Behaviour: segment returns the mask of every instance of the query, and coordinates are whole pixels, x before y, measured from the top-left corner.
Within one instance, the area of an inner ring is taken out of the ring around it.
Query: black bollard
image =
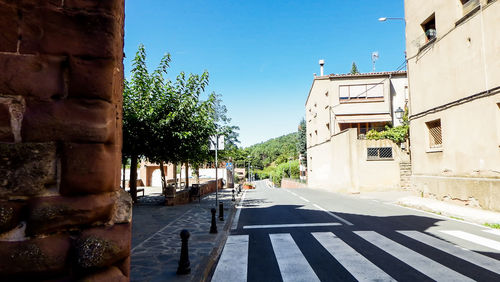
[[[218,233],[217,229],[215,216],[216,212],[216,210],[217,209],[213,208],[211,210],[211,222],[210,233],[215,234],[213,233]]]
[[[180,236],[182,241],[181,249],[181,253],[178,267],[177,272],[177,274],[189,274],[191,270],[190,268],[190,264],[188,250],[188,240],[190,236],[190,235],[189,231],[184,229],[180,232]]]
[[[235,198],[235,191],[236,190],[232,189],[232,201],[233,201],[237,200]]]
[[[219,219],[220,221],[224,221],[224,217],[223,204],[222,202],[219,202]]]
[[[241,193],[241,189],[242,185],[240,184],[239,185],[239,186],[238,190],[239,188],[239,193]]]

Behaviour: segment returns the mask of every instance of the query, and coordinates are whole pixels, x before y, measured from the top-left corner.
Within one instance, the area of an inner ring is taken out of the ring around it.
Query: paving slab
[[[231,201],[232,195],[232,189],[224,189],[219,192],[219,201],[223,203],[224,209],[224,221],[220,221],[217,206],[217,234],[210,234],[211,216],[210,210],[215,207],[215,192],[202,198],[201,202],[196,201],[186,205],[170,206],[161,206],[163,197],[154,193],[149,193],[145,197],[141,197],[134,207],[133,214],[131,269],[131,281],[205,281],[210,270],[218,256],[228,234],[231,221],[234,215],[234,207],[236,202]],[[180,255],[181,241],[179,233],[186,228],[190,232],[189,245],[189,254],[191,273],[186,275],[176,275]]]

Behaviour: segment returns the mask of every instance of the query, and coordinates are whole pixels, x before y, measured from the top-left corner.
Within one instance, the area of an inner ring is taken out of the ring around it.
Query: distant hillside
[[[298,134],[299,133],[295,132],[268,140],[264,142],[253,145],[245,149],[252,157],[252,164],[258,167],[263,168],[272,164],[279,164],[288,161],[289,157],[298,158],[298,151],[297,147],[298,143]]]

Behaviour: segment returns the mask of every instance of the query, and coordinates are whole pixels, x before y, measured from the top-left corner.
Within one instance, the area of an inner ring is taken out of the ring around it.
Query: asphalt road
[[[378,201],[363,199],[310,189],[294,189],[270,188],[263,182],[257,182],[257,189],[245,192],[240,209],[237,213],[229,236],[212,277],[212,281],[416,281],[500,281],[500,231],[409,209]]]

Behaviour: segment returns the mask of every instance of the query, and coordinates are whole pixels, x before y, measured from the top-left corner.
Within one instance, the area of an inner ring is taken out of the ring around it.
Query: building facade
[[[407,93],[407,80],[405,71],[359,74],[329,75],[315,76],[306,102],[308,183],[309,187],[323,188],[335,191],[356,192],[363,190],[377,190],[394,189],[400,187],[399,163],[407,158],[397,145],[389,140],[365,140],[364,136],[371,129],[380,130],[389,124],[396,126],[401,124],[401,120],[396,119],[396,110],[402,112],[408,100]]]
[[[407,60],[408,64],[410,96],[410,137],[411,141],[412,181],[413,187],[424,195],[442,200],[451,200],[498,211],[500,210],[500,30],[500,4],[495,0],[464,0],[430,1],[424,5],[419,0],[405,0]]]

